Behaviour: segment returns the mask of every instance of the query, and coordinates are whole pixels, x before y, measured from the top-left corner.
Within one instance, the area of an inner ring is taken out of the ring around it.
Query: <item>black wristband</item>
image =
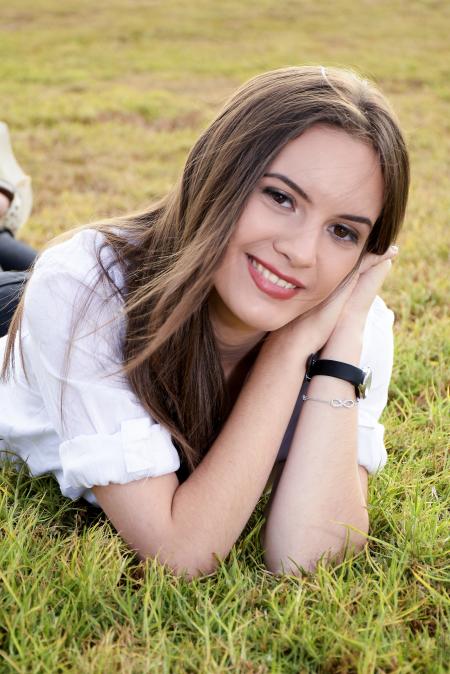
[[[344,380],[354,385],[357,398],[365,397],[371,382],[371,373],[369,368],[363,370],[355,366],[339,361],[324,359],[317,359],[316,355],[312,354],[308,359],[306,371],[306,378],[309,382],[313,376],[318,375],[330,376]]]

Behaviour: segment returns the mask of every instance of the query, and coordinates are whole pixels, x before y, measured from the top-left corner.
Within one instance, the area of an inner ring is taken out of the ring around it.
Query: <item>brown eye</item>
[[[347,228],[341,225],[336,225],[334,229],[336,235],[340,238],[345,238],[347,235],[349,233]]]
[[[289,196],[282,192],[274,188],[270,187],[263,188],[263,193],[268,195],[274,202],[281,206],[285,208],[289,208],[293,207],[293,200]]]
[[[343,224],[336,224],[332,226],[333,235],[340,240],[345,241],[354,242],[352,243],[357,243],[359,239],[359,234],[355,231],[347,226]]]

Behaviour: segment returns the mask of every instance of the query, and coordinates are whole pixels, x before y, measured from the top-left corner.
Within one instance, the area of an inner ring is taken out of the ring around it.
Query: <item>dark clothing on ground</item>
[[[26,271],[12,272],[0,272],[0,337],[6,335],[14,313],[20,299],[22,289],[29,275]]]
[[[29,275],[27,271],[33,263],[37,254],[35,250],[28,245],[15,239],[9,230],[0,230],[0,338],[7,333],[9,325],[20,298],[22,288]]]
[[[0,230],[0,271],[25,271],[31,266],[37,254],[35,250],[28,245],[15,239],[9,230]]]

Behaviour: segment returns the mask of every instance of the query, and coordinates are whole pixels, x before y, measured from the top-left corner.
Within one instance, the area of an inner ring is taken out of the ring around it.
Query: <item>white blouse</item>
[[[15,351],[16,370],[8,382],[0,382],[0,450],[8,456],[18,456],[26,462],[32,475],[52,472],[59,483],[62,494],[72,499],[82,497],[97,505],[92,489],[93,485],[122,484],[146,477],[154,477],[176,471],[180,468],[180,458],[167,429],[154,421],[135,396],[121,372],[120,345],[124,337],[125,323],[122,300],[115,296],[107,283],[101,280],[88,302],[89,293],[99,275],[96,254],[104,240],[103,235],[93,229],[85,229],[41,254],[26,289],[22,329],[23,365],[16,340]],[[369,312],[365,328],[360,367],[370,365],[374,371],[372,388],[367,398],[360,401],[358,412],[358,463],[374,474],[388,461],[383,439],[384,429],[378,420],[386,403],[393,358],[393,314],[377,296]],[[75,338],[69,355],[67,351],[73,317],[83,305],[81,320],[76,323]],[[117,264],[108,273],[120,289],[125,284]],[[106,245],[100,253],[105,267],[113,260],[112,252]],[[277,460],[285,459],[288,449],[288,431],[281,446]],[[0,364],[3,359],[6,341],[5,336],[0,341]]]

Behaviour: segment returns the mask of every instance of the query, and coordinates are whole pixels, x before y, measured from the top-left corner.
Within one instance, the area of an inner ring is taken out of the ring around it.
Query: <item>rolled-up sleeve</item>
[[[119,295],[114,295],[108,283],[95,284],[98,267],[95,256],[90,257],[89,269],[71,254],[71,241],[47,251],[39,261],[26,289],[22,337],[26,371],[34,380],[34,385],[39,391],[50,421],[58,436],[60,466],[54,471],[64,494],[74,498],[82,496],[94,485],[121,484],[146,477],[154,477],[176,471],[180,465],[180,459],[169,432],[153,419],[131,390],[121,367],[121,345],[125,331],[123,301]]]
[[[377,297],[372,306],[367,319],[364,333],[363,348],[359,367],[371,367],[373,374],[372,386],[367,398],[360,400],[358,414],[358,463],[366,468],[371,475],[380,471],[387,463],[387,454],[384,442],[384,427],[380,422],[380,417],[387,403],[389,384],[392,371],[394,350],[393,329],[394,315],[392,311],[388,309],[381,298]]]
[[[154,477],[171,472],[179,467],[178,453],[171,443],[170,434],[160,425],[151,422],[149,418],[138,418],[121,422],[119,431],[112,434],[79,435],[60,444],[60,454],[64,481],[73,488],[90,488],[95,485],[105,485],[111,483],[123,483],[150,476]]]

